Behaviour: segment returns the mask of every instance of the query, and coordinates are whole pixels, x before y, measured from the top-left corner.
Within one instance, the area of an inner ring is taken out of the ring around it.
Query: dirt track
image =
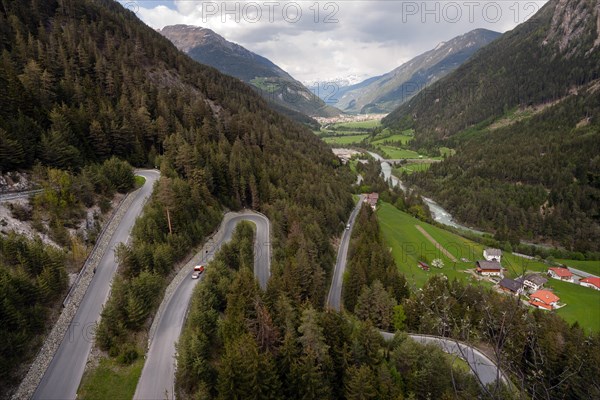
[[[457,259],[449,252],[442,246],[429,234],[419,225],[415,225],[415,226],[432,244],[453,262],[457,262]]]

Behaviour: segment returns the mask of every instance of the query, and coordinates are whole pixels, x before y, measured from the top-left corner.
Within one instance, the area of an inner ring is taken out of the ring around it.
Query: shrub
[[[125,161],[120,160],[116,157],[113,157],[103,163],[100,169],[100,173],[105,176],[115,189],[120,193],[126,193],[134,187],[135,183],[135,176],[132,167]]]

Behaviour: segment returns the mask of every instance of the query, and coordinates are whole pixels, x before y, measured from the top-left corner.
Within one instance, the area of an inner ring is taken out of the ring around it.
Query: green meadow
[[[393,146],[385,145],[381,145],[377,146],[381,151],[386,154],[381,154],[384,158],[393,159],[418,159],[424,157],[418,153],[412,150],[404,149]]]
[[[585,330],[600,331],[600,291],[574,284],[553,279],[549,279],[546,287],[551,287],[559,298],[561,303],[566,303],[566,306],[556,311],[555,312],[570,323],[578,322]]]
[[[411,174],[415,172],[428,170],[431,165],[431,163],[408,163],[396,168],[394,168],[393,173],[397,176],[401,176],[403,172],[404,173]]]
[[[359,143],[365,138],[369,135],[352,135],[336,136],[332,136],[323,138],[324,143],[333,144],[345,145],[350,144]]]
[[[331,125],[336,128],[351,129],[372,129],[377,127],[381,125],[381,121],[376,119],[372,120],[361,121],[349,122],[344,122]]]
[[[392,135],[380,138],[376,137],[375,140],[370,141],[374,145],[378,145],[383,144],[386,142],[399,142],[403,144],[404,145],[408,143],[409,141],[413,139],[413,136],[411,136],[400,134],[394,134],[396,135]]]
[[[572,267],[597,276],[600,276],[600,261],[597,260],[591,261],[569,260],[567,259],[559,259],[558,262],[567,266]]]
[[[414,288],[421,288],[432,274],[444,274],[450,279],[457,279],[468,282],[492,286],[489,281],[479,281],[465,270],[475,268],[475,261],[483,259],[483,251],[485,246],[471,241],[453,233],[419,220],[387,203],[381,202],[377,212],[380,228],[399,269],[407,278]],[[583,328],[600,331],[600,292],[595,290],[577,285],[550,279],[547,286],[553,288],[561,299],[567,306],[557,311],[567,322],[577,321]],[[504,252],[502,259],[503,266],[507,269],[506,276],[515,278],[527,272],[546,273],[549,266],[539,261],[526,259]],[[458,261],[453,262],[415,227],[421,227]],[[431,265],[430,270],[426,272],[417,266],[420,259]],[[438,258],[444,262],[444,267],[439,269],[432,266],[431,261]]]

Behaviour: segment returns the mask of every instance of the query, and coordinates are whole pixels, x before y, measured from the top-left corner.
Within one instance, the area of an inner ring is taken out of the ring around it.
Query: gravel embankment
[[[111,238],[124,215],[136,197],[137,190],[125,196],[109,221],[82,269],[79,281],[76,281],[66,302],[62,313],[49,334],[31,366],[26,376],[11,399],[30,399],[33,395],[52,359],[63,339],[94,275],[93,271],[106,251]]]

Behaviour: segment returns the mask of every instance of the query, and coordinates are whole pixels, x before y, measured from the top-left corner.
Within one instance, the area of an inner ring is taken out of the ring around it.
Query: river
[[[428,206],[435,221],[442,224],[456,228],[465,230],[479,234],[483,234],[483,232],[465,226],[455,221],[451,214],[443,208],[437,203],[431,199],[423,196],[422,198],[424,202]],[[407,191],[405,185],[397,177],[392,174],[392,166],[379,155],[369,151],[368,153],[374,158],[380,162],[383,176],[386,181],[394,186],[399,186],[403,191]]]

